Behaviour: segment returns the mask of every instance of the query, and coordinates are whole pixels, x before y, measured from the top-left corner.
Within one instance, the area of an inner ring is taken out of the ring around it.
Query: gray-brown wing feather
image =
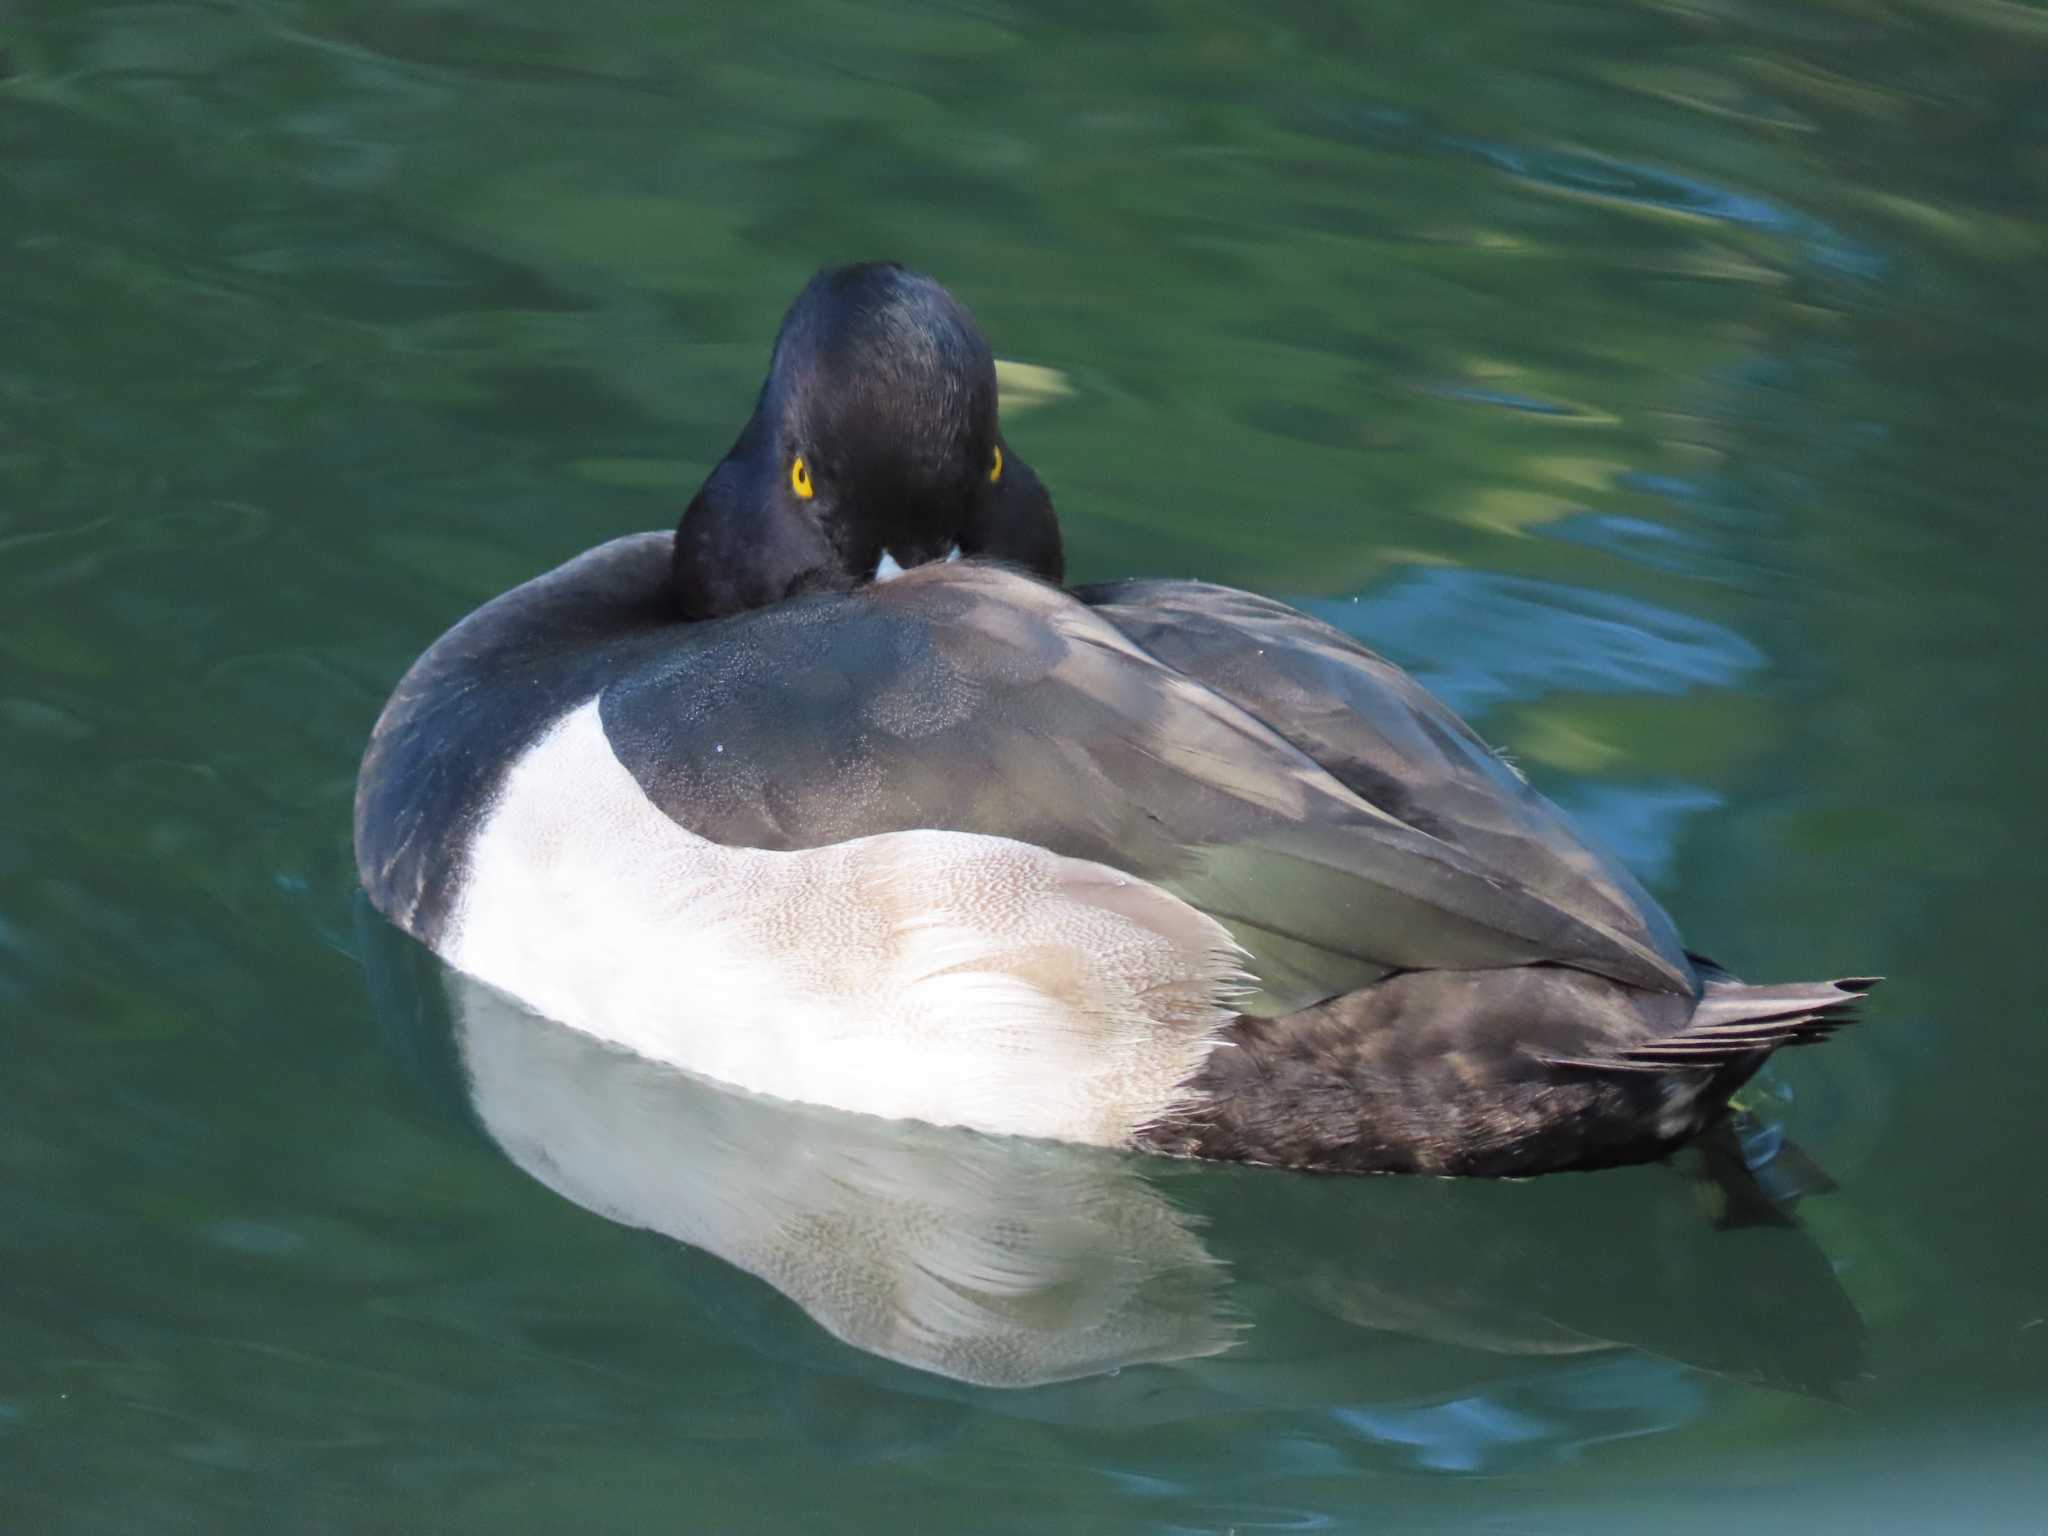
[[[1554,805],[1530,787],[1462,721],[1405,672],[1330,626],[1276,601],[1226,587],[1190,581],[1134,580],[1085,587],[1075,594],[1148,652],[1263,721],[1363,799],[1401,821],[1469,855],[1591,928],[1611,933],[1632,949],[1656,953],[1674,976],[1692,978],[1682,945],[1668,916],[1617,861],[1588,842]]]
[[[1258,1011],[1288,1011],[1371,982],[1391,969],[1502,966],[1552,959],[1661,991],[1687,991],[1690,976],[1594,906],[1564,907],[1470,847],[1460,847],[1371,803],[1231,699],[1134,644],[1113,624],[1057,589],[992,567],[931,567],[856,594],[805,600],[680,632],[675,647],[604,690],[605,731],[620,759],[666,815],[701,835],[729,844],[790,849],[919,826],[1006,836],[1111,865],[1171,890],[1223,920],[1251,952],[1261,983]]]

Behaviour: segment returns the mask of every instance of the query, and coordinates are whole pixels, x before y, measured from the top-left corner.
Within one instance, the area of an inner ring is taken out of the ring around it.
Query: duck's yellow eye
[[[815,493],[807,463],[803,455],[798,455],[793,460],[790,471],[790,482],[794,494],[801,499],[811,500]]]
[[[988,477],[990,484],[999,483],[1003,472],[1004,460],[1001,446],[994,447],[992,462]]]

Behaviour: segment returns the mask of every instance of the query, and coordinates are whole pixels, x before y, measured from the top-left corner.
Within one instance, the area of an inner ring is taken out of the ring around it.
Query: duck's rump
[[[1707,979],[1700,1001],[1628,987],[1589,973],[1556,966],[1404,973],[1283,1018],[1235,1020],[1192,1082],[1190,1099],[1138,1133],[1142,1146],[1169,1154],[1332,1171],[1508,1176],[1622,1164],[1659,1157],[1705,1130],[1774,1048],[1817,1041],[1851,1020],[1869,978],[1752,987],[1702,962]]]

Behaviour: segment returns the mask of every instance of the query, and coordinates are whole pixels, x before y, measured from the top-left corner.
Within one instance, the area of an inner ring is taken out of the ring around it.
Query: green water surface
[[[2048,1196],[2043,1195],[2043,689],[2048,650],[2048,8],[2018,0],[867,6],[567,0],[14,0],[0,6],[0,1525],[9,1533],[2041,1531],[2048,1528]],[[1413,668],[1639,869],[1696,945],[1755,978],[1885,972],[1864,1025],[1769,1068],[1755,1107],[1838,1180],[1787,1228],[1716,1229],[1713,1194],[1676,1167],[1496,1185],[1317,1179],[1149,1162],[765,1105],[647,1068],[458,988],[361,908],[348,843],[353,772],[384,693],[419,649],[477,602],[612,534],[668,524],[745,417],[781,307],[819,264],[888,254],[932,270],[974,306],[1005,360],[1008,435],[1056,493],[1076,577],[1202,575],[1298,600]]]

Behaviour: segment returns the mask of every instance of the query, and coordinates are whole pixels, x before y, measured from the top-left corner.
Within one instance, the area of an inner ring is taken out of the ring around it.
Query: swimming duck
[[[1708,1129],[1773,1049],[1825,1037],[1872,980],[1749,986],[1687,951],[1658,904],[1413,678],[1337,631],[1271,599],[1203,582],[1138,578],[1068,589],[1051,495],[1000,430],[993,354],[968,311],[934,280],[891,263],[822,271],[784,317],[754,411],[675,529],[616,538],[486,604],[433,644],[402,679],[373,730],[357,786],[354,847],[370,901],[451,965],[549,1017],[645,1056],[767,1095],[980,1130],[1315,1170],[1517,1175],[1656,1159]]]

